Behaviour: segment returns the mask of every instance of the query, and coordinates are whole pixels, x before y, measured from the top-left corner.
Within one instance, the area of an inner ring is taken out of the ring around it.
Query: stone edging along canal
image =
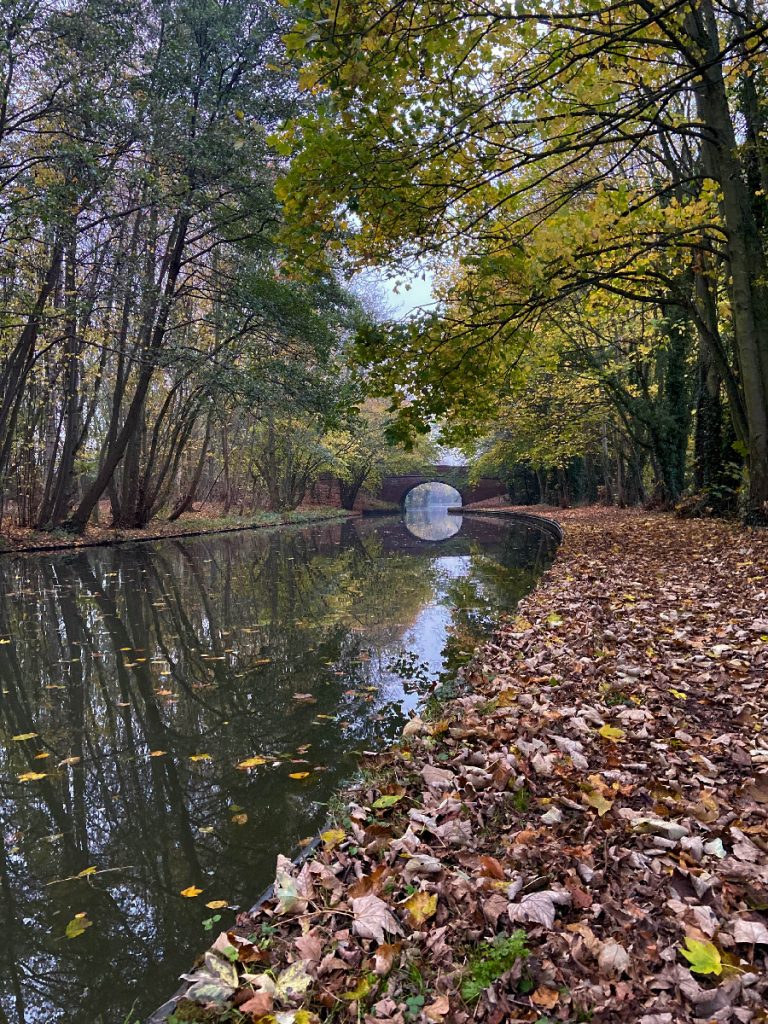
[[[464,510],[458,507],[449,510],[452,514],[504,518],[535,528],[543,530],[555,539],[559,545],[564,540],[564,532],[560,524],[553,519],[544,516],[514,511],[490,509]],[[185,980],[177,991],[161,1006],[146,1019],[145,1024],[164,1024],[193,983]],[[311,859],[323,843],[319,833],[301,848],[296,848],[290,861],[295,869]],[[248,912],[249,917],[259,913],[263,905],[274,897],[274,883],[267,887]],[[338,795],[343,798],[353,794],[360,783],[353,782]],[[461,673],[472,671],[472,660],[468,665],[458,671]],[[478,656],[481,646],[475,654],[474,659]],[[208,952],[212,952],[213,947],[209,947]]]

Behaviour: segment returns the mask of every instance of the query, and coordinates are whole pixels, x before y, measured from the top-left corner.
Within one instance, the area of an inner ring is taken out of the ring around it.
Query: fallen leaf
[[[310,776],[310,772],[305,771],[303,772],[290,773],[288,777],[292,779],[301,780]]]
[[[602,737],[613,742],[621,742],[625,739],[625,734],[624,730],[605,724],[598,730]]]
[[[437,894],[418,891],[405,900],[403,904],[407,911],[410,923],[413,927],[418,928],[428,919],[435,914],[437,907],[438,899]]]
[[[680,952],[690,964],[690,970],[696,973],[720,975],[723,971],[720,950],[712,943],[697,940],[689,936],[685,936],[685,946],[680,948]]]
[[[768,929],[765,924],[760,921],[739,918],[731,929],[735,943],[751,943],[768,944]]]
[[[386,903],[372,892],[371,894],[351,900],[354,918],[353,931],[359,936],[376,940],[379,943],[384,943],[384,931],[394,934],[402,934],[402,929]]]
[[[232,822],[238,825],[243,825],[247,823],[248,819],[247,813],[237,813],[231,817]]]
[[[396,804],[402,799],[402,795],[385,795],[378,798],[372,805],[373,809],[386,809],[390,808]]]
[[[17,741],[17,742],[29,740],[38,736],[37,732],[29,732],[15,735],[11,737],[12,741]]]
[[[196,897],[201,894],[204,890],[193,885],[180,891],[180,895],[186,898],[192,898]]]
[[[70,920],[66,926],[65,933],[66,938],[71,939],[78,937],[84,933],[86,929],[92,926],[93,922],[88,919],[86,913],[77,913],[74,918]]]
[[[43,773],[30,771],[18,775],[17,777],[19,782],[37,781],[46,777],[48,773]]]
[[[345,839],[345,831],[342,829],[330,829],[320,834],[320,836],[326,849],[332,849]]]
[[[266,764],[268,762],[264,757],[254,756],[237,764],[236,767],[239,770],[246,770]]]
[[[205,905],[208,909],[215,910],[222,909],[228,906],[228,901],[224,900],[214,900],[206,903]]]
[[[434,1024],[440,1024],[450,1012],[450,1003],[447,995],[441,995],[433,1002],[425,1006],[423,1011],[429,1021],[434,1022]]]
[[[613,940],[603,943],[598,956],[598,965],[602,973],[618,975],[624,972],[628,968],[630,961],[629,954],[623,945]]]

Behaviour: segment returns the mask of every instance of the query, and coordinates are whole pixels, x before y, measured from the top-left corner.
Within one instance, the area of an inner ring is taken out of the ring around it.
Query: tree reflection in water
[[[538,532],[467,517],[454,538],[426,544],[396,520],[359,521],[43,555],[0,559],[0,731],[0,815],[4,839],[0,862],[0,1019],[19,1024],[122,1021],[134,1005],[137,1018],[164,1000],[204,943],[205,902],[222,899],[247,907],[272,877],[275,857],[323,825],[328,797],[354,770],[354,751],[388,742],[400,731],[409,698],[394,664],[404,648],[435,677],[464,657],[485,621],[526,593],[551,556],[551,543]],[[75,939],[65,939],[66,924],[80,912],[93,924]],[[242,771],[237,763],[257,754],[268,763]],[[183,899],[179,892],[192,884],[205,890],[199,898]]]

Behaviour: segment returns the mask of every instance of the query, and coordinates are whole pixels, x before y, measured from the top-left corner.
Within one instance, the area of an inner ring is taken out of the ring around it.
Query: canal
[[[425,508],[394,518],[340,520],[324,524],[0,558],[0,810],[3,844],[0,860],[0,1020],[18,1024],[120,1024],[141,1020],[176,989],[178,976],[213,937],[272,880],[277,852],[289,853],[324,825],[333,791],[354,775],[358,752],[388,744],[398,736],[408,713],[467,658],[492,623],[529,591],[554,554],[554,541],[538,529],[497,518],[458,517]]]

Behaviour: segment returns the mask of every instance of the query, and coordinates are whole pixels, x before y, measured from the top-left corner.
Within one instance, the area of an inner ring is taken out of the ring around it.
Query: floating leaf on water
[[[268,762],[265,758],[258,756],[253,756],[237,764],[236,768],[240,770],[245,770],[263,765]]]
[[[66,938],[73,939],[83,934],[87,928],[88,928],[94,923],[88,919],[86,913],[77,913],[74,918],[70,920],[66,926],[65,933]]]
[[[695,973],[720,975],[723,969],[720,951],[712,942],[695,940],[689,936],[685,937],[685,946],[679,949],[682,954],[690,964],[690,970]]]
[[[89,866],[78,873],[76,877],[80,878],[89,876],[95,874],[98,870],[96,866]]]
[[[294,779],[300,780],[309,777],[310,772],[302,772],[290,773],[288,777]]]
[[[62,761],[58,762],[57,767],[71,766],[79,764],[82,759],[78,756],[74,756],[63,759]]]
[[[36,781],[45,778],[48,773],[30,771],[18,775],[17,777],[20,782]]]
[[[155,750],[150,752],[149,756],[155,758],[153,757],[158,757],[166,755],[168,751],[160,750]]]
[[[206,903],[205,905],[208,909],[215,910],[222,909],[228,906],[228,901],[224,900],[214,900]]]
[[[180,896],[187,898],[192,898],[196,897],[201,894],[204,890],[193,885],[192,885],[180,891]]]
[[[36,754],[34,759],[41,760],[49,758],[52,755],[48,752],[41,752]]]
[[[195,762],[210,760],[212,760],[212,756],[207,753],[201,753],[199,754],[191,755],[189,758],[190,761]]]
[[[10,738],[14,741],[24,741],[29,740],[38,736],[37,732],[29,732],[15,735]]]
[[[247,823],[248,819],[248,815],[245,813],[239,813],[232,816],[231,821],[238,825],[243,825]]]

